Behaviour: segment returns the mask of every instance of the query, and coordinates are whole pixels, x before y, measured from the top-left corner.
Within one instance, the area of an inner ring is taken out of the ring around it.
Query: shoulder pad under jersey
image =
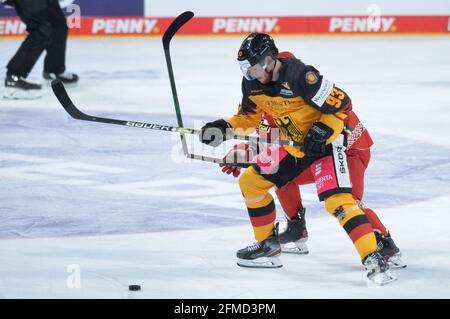
[[[342,90],[335,86],[335,83],[322,76],[319,71],[312,66],[308,65],[300,73],[300,85],[302,89],[302,96],[309,105],[326,114],[332,114],[346,109],[351,103],[349,96]]]

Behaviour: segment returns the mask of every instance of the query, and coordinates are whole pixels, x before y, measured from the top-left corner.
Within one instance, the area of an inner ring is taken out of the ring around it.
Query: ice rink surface
[[[365,272],[347,235],[316,199],[314,185],[301,188],[307,212],[310,254],[305,256],[283,255],[284,267],[276,270],[243,269],[235,265],[235,252],[252,242],[252,231],[236,179],[221,173],[214,164],[186,161],[180,154],[179,138],[176,134],[77,121],[68,116],[46,85],[43,98],[35,101],[0,101],[0,297],[5,298],[412,298],[450,298],[450,146],[448,128],[450,124],[450,41],[448,37],[324,37],[281,37],[275,39],[280,50],[289,50],[343,88],[353,99],[354,109],[373,137],[372,160],[366,175],[365,203],[377,212],[402,250],[408,268],[394,271],[399,280],[388,287],[368,288],[365,283]],[[69,39],[67,68],[81,75],[79,86],[68,89],[75,103],[86,113],[121,119],[177,125],[161,41],[156,38],[106,39]],[[186,127],[197,127],[208,120],[231,116],[239,104],[241,75],[235,57],[242,38],[184,38],[174,38],[171,49],[177,88]],[[0,65],[5,65],[19,45],[20,40],[1,40],[0,45]],[[31,78],[41,82],[42,61],[33,70]],[[190,139],[188,144],[197,152],[212,152]],[[128,284],[140,284],[143,290],[132,295],[127,291]],[[283,221],[279,208],[278,220]]]

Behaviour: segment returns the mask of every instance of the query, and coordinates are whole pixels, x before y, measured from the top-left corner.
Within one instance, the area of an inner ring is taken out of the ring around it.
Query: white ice
[[[314,186],[304,187],[302,192],[307,211],[310,254],[305,256],[283,255],[284,267],[276,270],[243,269],[235,266],[235,251],[252,242],[252,229],[235,179],[221,173],[215,165],[201,162],[184,162],[179,153],[179,137],[168,133],[77,121],[66,115],[47,86],[41,101],[0,101],[0,297],[7,298],[317,298],[450,298],[450,146],[448,128],[450,116],[450,42],[448,37],[281,37],[276,39],[280,50],[289,50],[316,67],[351,95],[356,112],[374,137],[373,157],[366,178],[365,203],[377,211],[402,251],[409,268],[393,271],[399,280],[391,285],[376,289],[366,287],[363,269],[356,252],[344,231],[316,199]],[[137,39],[70,39],[68,50],[68,68],[81,76],[80,84],[68,91],[78,106],[87,113],[146,122],[177,125],[160,38]],[[206,121],[233,115],[239,102],[241,74],[234,58],[241,39],[237,38],[175,38],[171,48],[179,98],[186,126],[197,126]],[[0,44],[0,65],[5,65],[21,41],[1,39]],[[142,291],[131,294],[127,291],[128,284],[141,284]],[[40,82],[41,61],[33,71],[31,78]],[[197,151],[211,151],[190,141]],[[279,208],[279,221],[284,220]]]

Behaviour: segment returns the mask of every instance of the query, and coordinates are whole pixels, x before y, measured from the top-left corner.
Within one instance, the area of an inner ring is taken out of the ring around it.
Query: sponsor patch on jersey
[[[315,167],[315,176],[317,176],[321,174],[322,170],[322,162],[319,162]]]
[[[290,86],[288,82],[284,82],[280,85],[283,87],[280,91],[280,95],[291,96],[293,96],[293,91],[292,91]]]
[[[281,89],[280,91],[280,95],[291,96],[293,96],[293,92],[290,90],[285,89]]]
[[[315,103],[318,107],[322,107],[324,103],[328,97],[331,93],[334,86],[334,83],[325,78],[322,78],[322,82],[320,87],[313,98],[312,97],[312,102]]]
[[[311,85],[318,83],[319,77],[317,73],[318,72],[310,71],[306,73],[305,78],[306,82]]]

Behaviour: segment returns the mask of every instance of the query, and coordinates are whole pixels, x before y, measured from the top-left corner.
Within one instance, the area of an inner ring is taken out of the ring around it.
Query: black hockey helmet
[[[262,33],[252,33],[244,39],[239,49],[237,58],[244,76],[248,78],[247,70],[251,67],[264,60],[265,57],[269,56],[276,60],[278,52],[279,52],[275,44],[273,39],[270,35]]]
[[[252,66],[259,62],[263,58],[268,55],[275,58],[278,54],[278,50],[275,44],[273,39],[270,35],[262,33],[252,33],[243,41],[239,49],[238,54],[238,61],[248,60]]]

